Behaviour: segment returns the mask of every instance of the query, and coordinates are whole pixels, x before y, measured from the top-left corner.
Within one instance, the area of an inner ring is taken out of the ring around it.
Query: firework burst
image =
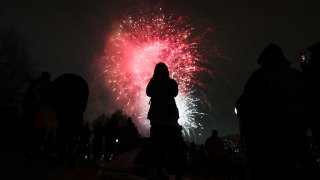
[[[202,125],[196,121],[196,118],[204,114],[197,111],[197,102],[201,100],[201,97],[194,97],[194,90],[196,86],[201,86],[201,82],[197,76],[200,72],[206,71],[204,65],[206,60],[200,49],[205,32],[201,32],[192,25],[186,17],[176,17],[172,14],[165,14],[160,7],[156,10],[151,12],[146,10],[126,16],[115,23],[112,34],[108,36],[105,51],[105,56],[103,57],[105,77],[107,86],[112,89],[112,94],[118,106],[123,108],[124,112],[133,117],[141,134],[148,135],[149,123],[146,118],[149,107],[149,99],[146,95],[146,87],[153,74],[155,65],[159,62],[163,62],[167,64],[172,77],[176,80],[179,86],[179,94],[176,99],[180,114],[179,124],[183,126],[185,135],[190,135],[190,131]]]

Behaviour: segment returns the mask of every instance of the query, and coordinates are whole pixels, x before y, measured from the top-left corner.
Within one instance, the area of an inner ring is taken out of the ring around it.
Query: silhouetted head
[[[212,137],[218,137],[218,131],[214,129],[212,132]]]
[[[58,76],[53,82],[54,86],[54,100],[57,107],[61,110],[70,112],[73,111],[78,111],[82,113],[86,110],[89,92],[89,88],[87,83],[81,76],[74,74],[69,73]]]
[[[130,125],[134,125],[134,124],[131,117],[128,117],[127,121],[127,125],[132,126]]]
[[[41,75],[42,80],[43,79],[50,80],[51,76],[51,74],[50,73],[45,71],[46,72],[42,72]]]
[[[275,66],[273,65],[280,66],[289,66],[290,64],[290,62],[285,58],[282,50],[278,45],[271,43],[264,49],[260,56],[258,60],[258,63],[262,66]]]
[[[316,43],[307,49],[308,50],[311,52],[310,61],[310,63],[309,61],[310,65],[316,64],[320,64],[320,42],[318,42]]]
[[[153,77],[162,79],[169,78],[169,71],[167,65],[164,63],[161,62],[157,64],[154,71]]]

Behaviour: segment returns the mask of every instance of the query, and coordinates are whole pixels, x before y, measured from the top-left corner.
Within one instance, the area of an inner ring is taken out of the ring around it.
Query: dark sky
[[[282,47],[286,57],[292,61],[292,65],[298,68],[298,52],[308,47],[320,40],[320,1],[312,0],[269,0],[265,1],[249,0],[176,0],[167,2],[163,1],[165,8],[171,8],[179,15],[187,16],[195,20],[201,20],[215,29],[208,40],[213,41],[225,58],[213,60],[211,67],[215,76],[209,82],[213,86],[208,98],[214,109],[214,122],[208,123],[204,136],[208,135],[212,128],[216,128],[224,135],[238,132],[238,125],[233,111],[235,102],[239,96],[248,77],[258,66],[256,60],[263,49],[270,42],[276,43]],[[67,0],[25,0],[0,0],[0,30],[11,28],[15,29],[27,42],[27,47],[35,68],[38,72],[43,71],[48,71],[52,73],[53,78],[67,72],[81,74],[88,82],[91,89],[88,109],[86,113],[86,119],[92,119],[103,111],[104,107],[108,107],[108,97],[102,91],[98,91],[99,85],[94,79],[95,70],[92,65],[94,60],[102,54],[106,34],[111,28],[113,18],[121,17],[121,12],[127,11],[131,5],[136,3],[129,0],[114,1],[82,0],[75,1]]]

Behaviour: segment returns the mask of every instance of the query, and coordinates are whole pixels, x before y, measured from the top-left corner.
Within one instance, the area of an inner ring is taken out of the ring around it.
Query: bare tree
[[[13,29],[8,31],[0,32],[0,108],[8,106],[16,106],[20,101],[22,99],[23,91],[31,77],[30,68],[28,60],[29,60],[25,47],[25,42]]]

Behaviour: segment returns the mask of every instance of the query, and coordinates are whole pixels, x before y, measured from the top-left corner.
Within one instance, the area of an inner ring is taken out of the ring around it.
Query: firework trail
[[[201,85],[201,81],[197,78],[197,74],[206,70],[204,66],[206,60],[200,49],[201,43],[205,33],[200,31],[192,26],[188,19],[184,17],[176,17],[172,14],[168,15],[158,8],[152,11],[140,10],[136,13],[129,15],[115,23],[113,31],[109,36],[106,43],[103,69],[105,74],[106,84],[111,89],[117,105],[123,108],[124,112],[133,117],[136,123],[140,132],[144,135],[148,135],[149,123],[146,118],[149,107],[149,99],[146,95],[146,87],[153,74],[155,65],[159,62],[163,62],[167,64],[172,77],[176,80],[179,86],[179,94],[176,100],[180,115],[179,123],[183,126],[185,135],[190,135],[191,131],[202,125],[195,120],[204,114],[197,111],[197,102],[201,100],[201,97],[194,97],[194,88]]]

